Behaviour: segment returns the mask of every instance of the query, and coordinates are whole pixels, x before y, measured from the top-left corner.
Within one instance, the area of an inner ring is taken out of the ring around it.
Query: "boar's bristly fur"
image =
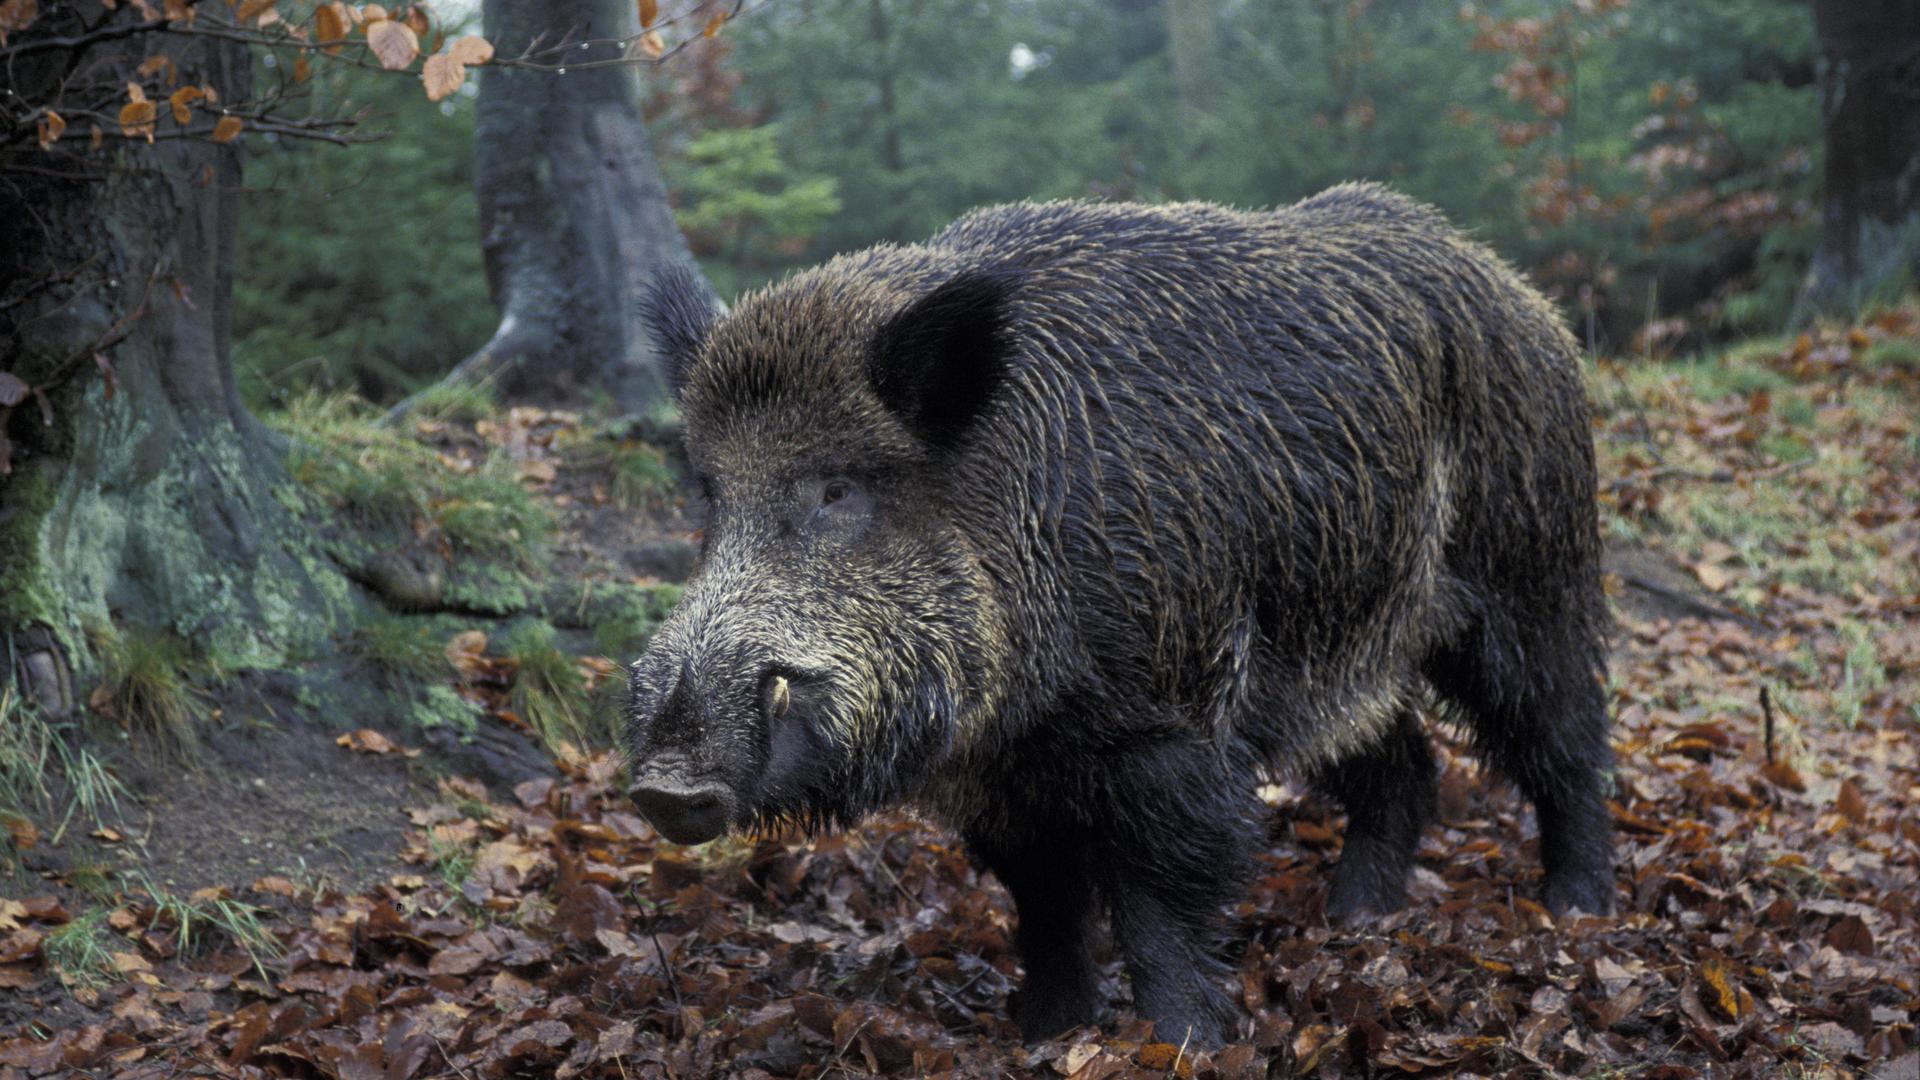
[[[1306,776],[1345,806],[1350,822],[1326,906],[1338,918],[1395,909],[1435,795],[1434,761],[1417,710],[1431,703],[1535,804],[1550,908],[1609,912],[1614,887],[1603,783],[1609,764],[1602,686],[1605,629],[1589,418],[1575,346],[1548,303],[1489,251],[1454,232],[1435,211],[1371,185],[1345,185],[1278,212],[1242,212],[1205,205],[1020,204],[974,212],[926,243],[853,253],[750,296],[718,321],[663,282],[653,305],[679,391],[689,462],[710,508],[701,561],[683,601],[633,668],[630,744],[638,803],[669,837],[700,841],[727,827],[842,824],[889,803],[910,801],[952,826],[1012,893],[1027,980],[1012,1006],[1024,1032],[1038,1038],[1097,1018],[1104,1003],[1089,946],[1102,907],[1128,963],[1135,1007],[1165,1039],[1217,1043],[1232,1013],[1216,983],[1226,942],[1220,908],[1236,899],[1262,835],[1258,783],[1277,772]]]

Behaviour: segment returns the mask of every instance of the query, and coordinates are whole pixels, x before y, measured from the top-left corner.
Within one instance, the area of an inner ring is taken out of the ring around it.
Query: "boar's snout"
[[[787,791],[810,746],[802,717],[815,713],[830,683],[823,675],[798,667],[771,662],[770,650],[741,646],[710,653],[700,665],[668,643],[636,664],[629,731],[633,781],[628,796],[660,834],[680,844],[704,843],[765,809],[767,798]]]
[[[734,794],[728,786],[718,781],[687,779],[683,773],[661,769],[650,772],[635,782],[628,794],[644,816],[665,837],[679,844],[698,844],[714,839],[726,829],[734,817],[736,803]]]

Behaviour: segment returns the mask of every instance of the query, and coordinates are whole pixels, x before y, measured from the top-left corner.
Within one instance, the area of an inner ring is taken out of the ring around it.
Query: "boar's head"
[[[945,272],[921,264],[893,267],[882,257],[833,263],[742,300],[733,314],[718,317],[689,277],[666,274],[650,292],[649,314],[682,411],[690,475],[707,509],[700,558],[682,601],[632,667],[627,739],[636,805],[663,834],[677,842],[701,842],[737,826],[844,824],[915,791],[993,710],[1006,636],[975,535],[962,518],[996,476],[974,462],[983,423],[1007,380],[1014,277],[993,271]]]

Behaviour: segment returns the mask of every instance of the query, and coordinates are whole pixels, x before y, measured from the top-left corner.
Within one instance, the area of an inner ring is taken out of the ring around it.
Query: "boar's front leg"
[[[1114,935],[1126,958],[1137,1015],[1155,1021],[1155,1038],[1205,1049],[1219,1046],[1233,1009],[1219,986],[1227,939],[1222,907],[1241,898],[1261,832],[1254,779],[1243,760],[1231,760],[1211,743],[1176,737],[1103,761],[1101,784],[1106,802],[1095,819],[1102,823],[1103,873]]]
[[[1017,923],[1016,942],[1026,973],[1024,984],[1012,995],[1011,1012],[1025,1039],[1036,1042],[1097,1021],[1103,1001],[1091,952],[1096,892],[1085,858],[1084,837],[1027,828],[1017,835],[981,830],[969,832],[969,847],[1013,895]]]

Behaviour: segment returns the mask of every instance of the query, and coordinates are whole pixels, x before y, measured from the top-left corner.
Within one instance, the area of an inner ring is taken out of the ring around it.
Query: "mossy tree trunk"
[[[95,151],[80,130],[46,150],[18,138],[0,147],[0,177],[8,191],[0,223],[0,370],[34,391],[3,415],[11,461],[0,481],[0,631],[11,667],[30,694],[57,715],[72,709],[80,672],[95,666],[88,630],[109,620],[175,634],[233,664],[268,662],[331,628],[349,608],[348,585],[309,554],[311,546],[276,494],[286,478],[277,439],[243,408],[229,356],[231,273],[241,166],[240,147],[189,139],[128,140],[115,128]],[[132,74],[145,58],[165,52],[184,85],[211,84],[224,100],[246,100],[249,58],[245,46],[204,36],[140,33],[93,43],[81,57],[59,48],[27,54],[9,70],[7,87],[29,101],[78,64]],[[138,20],[139,11],[123,3],[112,19]]]
[[[1825,164],[1819,245],[1807,285],[1806,300],[1819,309],[1860,301],[1880,284],[1910,283],[1920,272],[1920,7],[1911,0],[1816,0],[1812,5],[1818,44],[1817,62]]]
[[[622,62],[616,43],[639,32],[632,0],[485,0],[482,26],[500,58],[528,58],[563,70],[489,66],[480,72],[476,140],[476,181],[489,289],[502,314],[495,336],[447,377],[450,382],[484,382],[509,399],[573,403],[603,399],[628,412],[645,412],[666,397],[650,334],[640,317],[640,294],[662,267],[694,262],[674,219],[644,123],[639,68]]]

